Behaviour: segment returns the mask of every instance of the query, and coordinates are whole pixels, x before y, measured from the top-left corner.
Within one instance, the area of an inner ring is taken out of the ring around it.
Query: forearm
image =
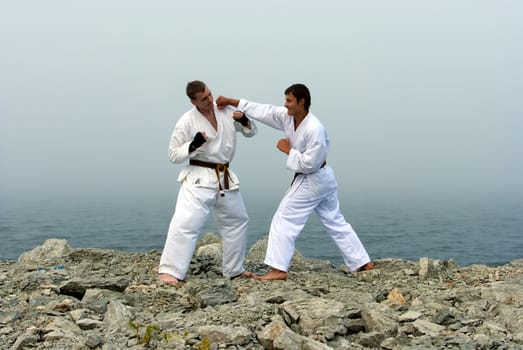
[[[240,102],[240,100],[238,99],[230,98],[222,96],[219,96],[216,102],[217,102],[218,108],[224,108],[229,105],[230,106],[238,107],[238,105]]]

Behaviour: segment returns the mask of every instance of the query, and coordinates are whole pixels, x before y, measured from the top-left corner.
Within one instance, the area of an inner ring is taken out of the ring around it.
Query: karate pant
[[[200,234],[203,227],[212,209],[222,240],[223,246],[223,276],[228,277],[234,277],[244,272],[243,264],[246,252],[248,217],[244,202],[239,190],[226,191],[224,197],[219,196],[219,190],[195,186],[191,184],[183,183],[179,191],[175,211],[169,227],[165,245],[160,260],[159,273],[167,273],[180,280],[184,280]]]
[[[303,229],[310,214],[315,211],[329,236],[333,239],[340,251],[346,265],[353,271],[369,262],[370,258],[356,233],[341,213],[336,190],[321,194],[315,198],[311,198],[307,181],[307,176],[297,179],[286,193],[273,217],[270,228],[267,251],[264,263],[281,271],[288,271],[295,248],[295,241]]]

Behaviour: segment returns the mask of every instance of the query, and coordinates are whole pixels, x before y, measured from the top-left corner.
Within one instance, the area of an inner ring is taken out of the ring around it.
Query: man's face
[[[196,106],[198,109],[203,110],[208,110],[212,109],[213,105],[213,96],[210,90],[206,87],[204,91],[196,93],[195,98],[196,99],[191,100],[192,104]]]
[[[305,109],[304,108],[304,99],[297,101],[296,97],[291,93],[285,95],[285,102],[284,106],[288,109],[288,113],[290,116],[299,115],[303,113],[304,113]]]

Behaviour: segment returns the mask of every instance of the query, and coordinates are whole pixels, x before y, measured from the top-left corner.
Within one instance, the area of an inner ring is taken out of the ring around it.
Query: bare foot
[[[372,262],[369,262],[365,264],[357,269],[356,268],[356,272],[368,271],[374,269]]]
[[[245,271],[240,274],[229,278],[231,280],[233,280],[240,277],[246,277],[251,278],[255,276],[255,274],[251,272],[247,271]]]
[[[286,280],[287,278],[287,272],[276,269],[272,269],[264,275],[262,276],[255,276],[255,279],[260,280]]]
[[[169,274],[165,273],[160,273],[158,276],[158,280],[163,283],[165,284],[178,285],[180,284],[180,281],[175,277]]]

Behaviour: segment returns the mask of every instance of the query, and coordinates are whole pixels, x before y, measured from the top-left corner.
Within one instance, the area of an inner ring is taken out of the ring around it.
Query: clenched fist
[[[277,148],[284,153],[289,154],[290,150],[291,150],[290,143],[288,138],[283,138],[279,140],[277,144]]]
[[[237,107],[239,103],[239,101],[238,99],[228,98],[223,96],[219,96],[216,100],[216,102],[218,109],[222,109],[229,105]]]

